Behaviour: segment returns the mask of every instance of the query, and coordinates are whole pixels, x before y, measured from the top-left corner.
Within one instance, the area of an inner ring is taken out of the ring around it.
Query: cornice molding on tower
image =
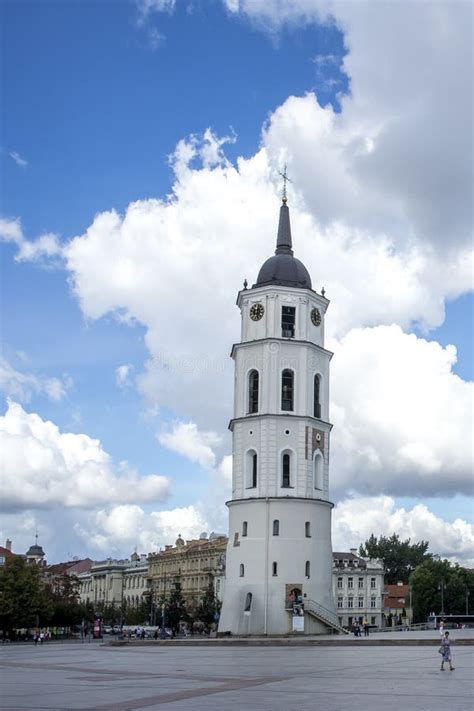
[[[330,432],[334,426],[330,423],[313,417],[309,415],[300,415],[289,412],[281,413],[274,413],[268,412],[266,413],[260,413],[250,414],[242,417],[232,418],[229,422],[228,428],[232,433],[235,422],[254,421],[255,419],[259,419],[267,417],[288,418],[288,417],[301,420],[308,420],[326,430]]]
[[[246,347],[250,345],[259,344],[267,342],[277,342],[291,344],[301,344],[309,346],[316,350],[329,356],[329,360],[333,358],[334,353],[310,341],[302,340],[291,338],[281,338],[272,336],[259,339],[254,339],[256,340],[238,342],[233,344],[230,353],[230,357],[233,358],[235,350],[240,347]]]

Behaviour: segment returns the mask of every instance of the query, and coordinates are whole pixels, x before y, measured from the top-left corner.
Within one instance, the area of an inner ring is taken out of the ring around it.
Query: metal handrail
[[[304,608],[315,613],[324,618],[329,622],[335,627],[342,630],[342,626],[337,615],[333,611],[326,608],[319,603],[313,600],[305,598],[304,603]]]

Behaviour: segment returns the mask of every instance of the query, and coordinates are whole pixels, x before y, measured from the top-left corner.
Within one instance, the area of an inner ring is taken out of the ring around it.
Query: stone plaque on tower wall
[[[306,443],[306,459],[312,460],[315,451],[319,449],[323,455],[324,458],[325,454],[325,433],[318,429],[307,426],[305,435]]]

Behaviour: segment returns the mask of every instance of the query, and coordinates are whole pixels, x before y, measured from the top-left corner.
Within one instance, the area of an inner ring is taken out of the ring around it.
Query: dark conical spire
[[[286,198],[284,198],[280,210],[279,225],[278,227],[277,244],[275,252],[276,255],[282,254],[293,255],[292,244],[291,230],[289,213],[289,209],[286,203]]]

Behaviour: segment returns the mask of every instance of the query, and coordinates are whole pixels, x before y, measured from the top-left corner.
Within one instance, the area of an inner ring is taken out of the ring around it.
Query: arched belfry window
[[[320,419],[321,417],[320,388],[321,390],[321,380],[319,375],[315,375],[314,378],[314,417]]]
[[[306,561],[305,566],[305,575],[308,579],[310,576],[310,561]]]
[[[290,487],[291,483],[291,456],[289,452],[284,452],[282,455],[282,480],[281,487]]]
[[[248,450],[246,454],[246,459],[245,463],[246,475],[245,477],[246,481],[246,488],[257,488],[258,470],[258,456],[256,450]]]
[[[241,563],[239,567],[239,573],[240,577],[244,577],[245,570],[244,568],[244,564]]]
[[[281,409],[285,411],[293,411],[294,407],[294,372],[289,369],[285,369],[282,373],[281,400]]]
[[[323,457],[320,451],[316,451],[313,460],[313,472],[314,488],[318,490],[323,490],[323,478],[324,462]]]
[[[279,532],[280,528],[279,524],[279,520],[275,519],[274,521],[273,519],[273,536],[279,536]]]
[[[258,412],[259,402],[259,374],[257,370],[251,370],[249,374],[248,383],[249,388],[248,399],[248,411],[250,414]]]

